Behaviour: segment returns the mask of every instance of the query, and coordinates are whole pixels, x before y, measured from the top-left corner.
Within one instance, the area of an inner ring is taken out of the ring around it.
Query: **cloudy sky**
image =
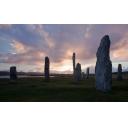
[[[76,61],[80,63],[84,72],[87,66],[91,67],[92,73],[96,62],[96,52],[98,47],[100,43],[101,38],[106,34],[110,36],[111,44],[111,49],[110,56],[113,63],[113,70],[117,68],[118,63],[122,63],[124,70],[126,70],[128,65],[128,25],[103,25],[105,24],[100,25],[90,24],[75,25],[70,24],[64,25],[61,24],[53,25],[52,24],[48,25],[47,24],[43,25],[35,24],[37,25],[27,24],[1,24],[0,27],[0,70],[9,70],[10,65],[16,65],[18,71],[36,71],[43,72],[44,68],[43,69],[44,63],[44,57],[47,56],[50,58],[50,67],[52,72],[68,73],[72,73],[72,53],[75,52],[76,54]]]

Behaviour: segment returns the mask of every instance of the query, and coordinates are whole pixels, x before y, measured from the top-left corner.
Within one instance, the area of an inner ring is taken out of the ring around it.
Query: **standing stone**
[[[122,79],[123,81],[122,74],[122,66],[123,65],[119,64],[118,67],[117,80],[121,81]]]
[[[74,52],[72,57],[73,65],[73,75],[75,72],[75,54]]]
[[[101,40],[101,42],[96,55],[97,56],[97,60],[95,69],[96,85],[96,89],[101,91],[106,92],[111,90],[112,80],[112,65],[109,54],[110,47],[110,43],[111,43],[108,35],[105,35]]]
[[[16,80],[17,78],[17,73],[16,68],[17,67],[14,66],[10,67],[10,80]]]
[[[86,70],[86,79],[90,78],[89,77],[89,66]]]
[[[49,70],[50,62],[48,57],[45,57],[45,63],[44,70],[45,80],[49,80],[50,76],[49,78]]]
[[[81,64],[77,63],[75,70],[75,79],[76,81],[80,81],[82,77],[81,72]]]
[[[85,80],[86,78],[85,74],[86,73],[82,72],[82,80]]]

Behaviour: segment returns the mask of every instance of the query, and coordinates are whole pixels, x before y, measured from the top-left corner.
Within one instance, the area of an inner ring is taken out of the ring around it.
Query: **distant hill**
[[[9,72],[7,71],[0,71],[0,76],[4,76],[9,75]]]
[[[35,75],[33,76],[43,75],[43,73],[35,72],[17,72],[18,75]],[[8,76],[10,74],[9,71],[0,71],[0,76]]]
[[[16,74],[21,75],[35,76],[42,76],[45,74],[38,72],[19,72]],[[67,73],[68,74],[63,73],[65,74],[61,73],[62,74],[56,73],[51,73],[51,75],[55,76],[59,76],[57,75],[62,76],[70,76],[73,74],[69,74]],[[8,76],[9,75],[9,71],[0,71],[0,76]],[[126,71],[122,73],[124,74],[122,75],[128,75],[128,71]],[[118,72],[113,72],[114,75],[118,74],[116,73]],[[92,75],[95,75],[91,73],[90,75],[94,76]]]

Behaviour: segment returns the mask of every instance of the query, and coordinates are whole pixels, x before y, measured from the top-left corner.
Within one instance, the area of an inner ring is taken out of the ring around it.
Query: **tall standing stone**
[[[109,54],[110,52],[110,43],[111,43],[108,35],[105,35],[101,40],[101,41],[100,45],[96,54],[97,58],[96,66],[95,69],[96,85],[96,89],[101,91],[106,92],[111,90],[112,80],[112,65]]]
[[[120,64],[119,63],[118,67],[117,80],[121,81],[122,79],[123,81],[122,72],[122,65]]]
[[[80,81],[82,78],[81,68],[81,64],[77,63],[75,70],[75,79],[76,81]]]
[[[72,57],[73,65],[73,75],[75,72],[75,54],[74,52]]]
[[[49,80],[50,76],[49,78],[49,70],[50,62],[48,57],[45,57],[45,63],[44,70],[45,80]]]
[[[86,79],[90,78],[89,77],[89,66],[86,70]]]
[[[17,78],[17,73],[16,68],[17,67],[14,66],[10,67],[10,80],[16,80]]]

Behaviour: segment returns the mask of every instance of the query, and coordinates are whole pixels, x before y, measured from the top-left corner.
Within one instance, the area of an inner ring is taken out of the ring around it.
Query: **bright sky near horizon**
[[[82,63],[81,64],[83,71],[85,71],[87,67],[91,67],[91,72],[94,72],[94,69],[96,61],[96,52],[98,47],[100,43],[101,38],[106,34],[110,36],[111,44],[110,56],[113,64],[113,71],[116,70],[118,64],[121,63],[126,71],[127,70],[128,64],[128,25],[122,24],[65,24],[42,24],[44,25],[38,24],[1,24],[0,27],[0,70],[9,70],[10,65],[16,65],[18,71],[33,71],[43,72],[44,68],[44,59],[47,55],[50,59],[50,67],[52,72],[67,73],[71,73],[73,68],[72,67],[72,55],[74,51],[76,54],[76,62]]]

